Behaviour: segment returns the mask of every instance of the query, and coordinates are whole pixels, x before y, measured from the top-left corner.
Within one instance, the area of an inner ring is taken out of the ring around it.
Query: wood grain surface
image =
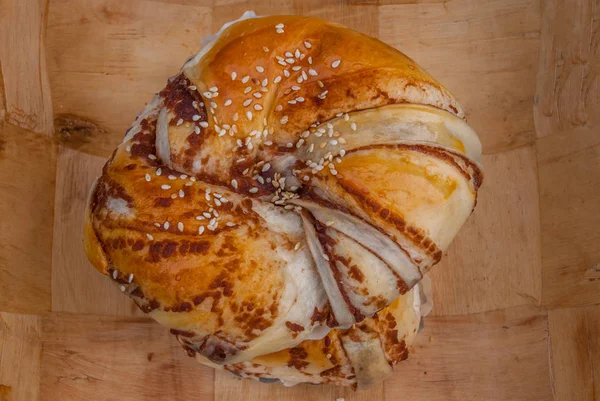
[[[0,401],[159,400],[355,400],[360,401],[429,400],[597,400],[600,393],[600,161],[600,0],[95,0],[0,0]],[[299,14],[323,17],[376,37],[406,53],[454,92],[483,142],[485,179],[476,209],[432,273],[434,308],[407,359],[387,381],[363,391],[325,386],[262,384],[203,367],[187,356],[167,330],[145,317],[88,263],[81,245],[81,228],[87,190],[136,114],[199,47],[201,39],[250,8],[260,14]]]

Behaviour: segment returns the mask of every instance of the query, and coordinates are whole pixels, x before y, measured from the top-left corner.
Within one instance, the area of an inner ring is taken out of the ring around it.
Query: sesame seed
[[[311,154],[314,150],[314,143],[311,143],[310,147],[309,148],[309,152],[311,152]]]
[[[335,69],[336,68],[340,65],[341,61],[342,60],[335,60],[331,65],[331,67]]]
[[[263,109],[261,105],[259,104],[255,104],[254,107],[255,110],[259,111]]]
[[[299,66],[296,66],[292,67],[292,69],[293,71],[297,71],[301,69],[303,67]]]
[[[169,176],[168,174],[168,179],[171,180],[175,180],[177,177],[174,175],[170,174]]]
[[[265,46],[263,46],[263,50],[266,52],[269,52],[269,48]]]
[[[274,27],[277,29],[282,29],[284,28],[284,24],[282,23],[280,23]]]
[[[181,118],[177,121],[176,125],[178,126],[182,124],[183,123],[183,119]]]
[[[296,100],[290,100],[289,99],[288,104],[296,104],[297,103]]]
[[[312,65],[312,57],[310,56],[309,55],[308,60],[309,65]]]
[[[296,148],[300,148],[304,142],[304,139],[301,138],[296,144]]]
[[[310,177],[306,175],[303,177],[303,181],[309,181]]]
[[[150,174],[145,174],[145,180],[149,182],[151,179],[151,178]]]
[[[210,102],[211,107],[214,109],[218,108],[217,107],[217,104],[214,102]]]
[[[337,146],[338,142],[336,139],[332,139],[331,141],[330,139],[330,144],[335,146],[336,144]]]
[[[197,89],[198,88],[194,85],[192,85],[188,87],[189,89],[193,91]]]
[[[214,114],[215,112],[214,108],[210,107],[210,109],[209,109],[211,114]],[[217,120],[216,121],[216,116],[215,119],[215,124]]]
[[[265,172],[269,170],[271,166],[270,163],[266,163],[262,168],[262,172]]]
[[[194,133],[196,134],[200,134],[201,130],[200,132],[200,127],[196,126],[194,128]]]
[[[278,29],[275,31],[279,34],[285,33],[284,32],[284,30],[282,29]]]
[[[128,145],[126,148],[126,151],[129,152],[131,151],[131,146]]]
[[[300,58],[300,53],[299,49],[296,49],[294,53],[294,55],[296,58]]]
[[[152,160],[156,160],[156,156],[152,154],[150,154],[149,153],[148,158]]]
[[[234,120],[232,121],[236,121],[240,118],[239,117],[238,113],[235,113],[232,118]]]
[[[231,79],[234,80],[236,79],[237,75],[237,73],[236,72],[232,72],[231,75]]]
[[[349,121],[349,116],[346,112],[344,115],[344,121]]]
[[[318,95],[319,98],[324,99],[328,93],[328,90],[323,91],[321,94]]]
[[[232,222],[228,222],[227,221],[226,226],[230,227],[234,227],[236,224]]]
[[[328,261],[330,260],[328,256],[329,255],[323,254],[322,253],[323,258]]]
[[[278,76],[272,81],[276,84],[280,82],[282,78],[281,76]]]
[[[253,115],[251,111],[247,111],[246,114],[247,119],[251,121],[253,117]]]
[[[355,122],[352,122],[351,125],[351,129],[354,131],[356,131],[357,127]]]
[[[310,73],[308,74],[312,76],[316,76],[319,74],[315,71],[317,70],[315,70],[311,68],[312,69],[309,69],[308,73]]]
[[[116,279],[118,275],[118,270],[115,269],[115,271],[114,269],[112,275],[113,279],[117,280]]]
[[[120,288],[121,291],[123,292],[127,291],[126,290],[125,286],[121,285]]]
[[[295,59],[291,57],[292,55],[290,54],[290,57],[285,59],[286,63],[290,64],[294,64],[296,61]]]
[[[308,77],[305,71],[302,71],[302,76],[303,80],[308,80]]]
[[[179,231],[183,231],[184,227],[184,226],[182,222],[178,222],[177,226]]]
[[[302,75],[300,76],[296,79],[297,81],[297,83],[302,83],[304,79]]]
[[[202,235],[205,230],[205,227],[204,226],[200,226],[198,229],[198,234],[201,235]]]
[[[248,99],[243,102],[243,106],[245,107],[249,106],[252,102],[252,99]]]
[[[288,71],[287,69],[283,71],[284,75],[284,76],[289,78],[290,76],[290,74],[289,69]]]
[[[288,148],[292,148],[294,146],[293,143],[289,142],[291,143],[287,143],[286,146]]]
[[[295,91],[301,90],[300,89],[300,87],[296,85],[295,85],[290,88]]]
[[[279,64],[285,67],[286,66],[287,66],[286,62],[283,60],[279,60],[277,61],[278,63]]]
[[[261,82],[261,86],[264,87],[266,87],[268,84],[268,79],[266,78]]]
[[[152,235],[148,233],[146,233],[146,237],[151,241],[154,239]]]
[[[249,86],[245,88],[244,93],[244,94],[248,93],[253,89],[251,88],[253,87]]]
[[[259,92],[257,92],[252,95],[257,98],[262,98],[262,94]]]
[[[305,99],[302,97],[297,97],[295,100],[298,102],[304,102]]]
[[[330,173],[335,176],[336,175],[338,174],[337,170],[333,169],[332,170],[331,168]]]
[[[270,146],[274,143],[271,141],[267,141],[263,143],[267,146]]]
[[[280,121],[281,125],[285,125],[288,121],[288,116],[283,116]]]
[[[168,230],[170,225],[168,221],[165,221],[163,225],[163,228],[166,230]]]
[[[214,86],[210,88],[209,87],[209,91],[214,92],[212,93],[217,92],[218,92],[218,88]]]
[[[340,156],[344,157],[346,153],[347,152],[343,149],[341,149],[340,152],[339,151]]]
[[[210,99],[211,97],[212,99],[213,94],[210,92],[204,92],[203,94],[205,97]]]
[[[311,42],[305,41],[304,42],[304,46],[308,49],[309,49],[313,46],[309,43]]]
[[[263,73],[264,72],[264,68],[261,66],[256,66],[256,70],[260,73]]]
[[[197,121],[200,120],[200,115],[196,115],[198,114],[194,115],[193,115],[192,119],[193,121]]]
[[[159,176],[162,174],[162,169],[160,168],[158,168],[155,173],[158,177]]]
[[[285,56],[291,58],[293,57],[293,54],[290,52],[288,51],[284,53]]]
[[[171,188],[171,186],[166,184],[162,184],[164,185],[161,185],[161,187],[163,190],[167,190]]]
[[[241,82],[245,84],[246,83],[249,81],[250,77],[248,75],[244,77],[243,77],[241,81]]]

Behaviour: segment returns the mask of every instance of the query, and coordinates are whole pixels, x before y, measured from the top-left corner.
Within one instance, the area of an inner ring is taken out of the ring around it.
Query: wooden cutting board
[[[0,401],[137,400],[350,400],[597,400],[600,394],[600,62],[599,45],[600,0],[263,0],[255,1],[225,0],[0,0]],[[200,39],[250,8],[261,14],[301,14],[323,17],[377,37],[408,54],[456,94],[483,143],[485,178],[477,209],[432,273],[435,307],[407,360],[398,365],[392,378],[366,391],[307,385],[286,388],[278,384],[264,385],[203,367],[187,357],[166,330],[148,319],[88,265],[81,243],[82,216],[87,189],[135,116],[187,57],[199,49]]]

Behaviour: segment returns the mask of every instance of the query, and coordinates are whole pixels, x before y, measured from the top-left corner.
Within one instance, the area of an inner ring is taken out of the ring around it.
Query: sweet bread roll
[[[438,260],[473,209],[482,177],[480,166],[481,144],[451,94],[405,55],[379,41],[339,25],[309,17],[275,16],[262,18],[246,18],[227,25],[166,84],[130,127],[122,144],[114,152],[90,192],[84,230],[84,247],[94,267],[110,278],[150,316],[172,330],[190,354],[202,362],[247,377],[297,382],[364,385],[383,378],[397,361],[404,358],[421,319],[419,281]]]

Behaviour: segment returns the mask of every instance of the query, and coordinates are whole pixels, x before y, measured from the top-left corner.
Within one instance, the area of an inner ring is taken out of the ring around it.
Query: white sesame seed
[[[269,170],[271,166],[270,163],[266,163],[262,168],[262,172],[265,172]]]
[[[263,50],[266,52],[269,52],[269,48],[265,46],[263,46]]]
[[[349,116],[346,112],[344,115],[344,121],[349,121]]]
[[[120,288],[121,291],[123,292],[127,291],[126,290],[125,286],[121,285]]]
[[[236,224],[232,222],[228,222],[227,221],[226,226],[230,227],[234,227]]]
[[[243,77],[241,81],[241,82],[245,84],[246,83],[249,81],[250,77],[248,75],[244,77]]]
[[[296,66],[292,67],[292,69],[293,71],[297,71],[301,69],[303,67],[299,66]]]
[[[162,174],[162,169],[160,168],[158,168],[155,173],[158,177],[159,176]]]
[[[188,87],[189,89],[193,91],[197,89],[198,88],[194,85],[192,85]]]
[[[217,92],[218,92],[218,88],[214,86],[210,88],[209,87],[209,91],[214,92],[212,93]]]
[[[296,61],[295,59],[291,57],[292,55],[290,54],[290,57],[285,59],[286,63],[290,64],[294,64]]]
[[[325,260],[329,261],[330,260],[328,256],[329,255],[324,254],[322,255]]]
[[[304,80],[308,80],[308,77],[305,71],[302,71],[302,77]]]
[[[302,83],[304,79],[302,75],[301,75],[296,79],[297,81],[297,83]]]
[[[340,156],[344,157],[346,153],[347,152],[343,149],[341,149],[340,152],[339,151]]]
[[[177,177],[174,175],[170,174],[169,176],[168,174],[168,179],[171,180],[175,180]]]
[[[298,102],[304,102],[305,99],[302,97],[297,97],[295,100]]]
[[[287,69],[283,71],[284,75],[284,76],[289,78],[290,77],[290,73]]]
[[[282,29],[278,29],[275,31],[279,34],[285,33],[284,32],[284,30]]]
[[[257,98],[262,98],[262,94],[260,92],[256,92],[252,95]]]
[[[209,109],[211,114],[214,114],[215,112],[214,108],[210,107],[210,109]],[[217,120],[216,121],[216,116],[215,119],[215,124]]]
[[[151,178],[150,174],[145,174],[145,180],[149,182],[151,179]]]
[[[234,80],[236,79],[237,75],[237,73],[236,72],[232,72],[231,75],[231,79]]]
[[[281,125],[285,125],[288,121],[288,116],[283,116],[280,121]]]
[[[309,181],[310,177],[306,175],[303,177],[303,181]]]
[[[156,156],[152,154],[150,154],[149,153],[148,158],[152,160],[156,160]]]
[[[118,270],[114,269],[116,270],[113,270],[112,275],[113,279],[115,279],[115,281],[118,276]]]
[[[201,235],[202,235],[205,230],[205,227],[204,226],[200,226],[198,229],[198,234]]]
[[[252,99],[248,99],[243,102],[243,106],[245,107],[249,106],[252,102]]]
[[[300,89],[300,87],[296,85],[294,85],[290,88],[295,91],[301,90]]]
[[[336,139],[332,139],[331,141],[330,139],[330,144],[335,146],[336,144],[337,146],[338,142]]]
[[[263,143],[267,146],[270,146],[274,143],[271,141],[267,141]]]
[[[258,111],[262,110],[263,109],[261,105],[259,104],[255,104],[254,107],[255,110]]]
[[[317,70],[315,70],[311,68],[312,69],[309,69],[308,73],[310,73],[308,74],[312,76],[316,76],[319,74],[315,71]]]
[[[165,221],[163,225],[163,228],[166,230],[168,230],[170,225],[168,221]]]
[[[312,46],[310,42],[306,41],[304,41],[304,46],[308,49],[310,49]]]
[[[210,92],[204,92],[203,94],[205,97],[210,99],[211,97],[212,99],[213,94]]]
[[[198,114],[194,115],[193,115],[192,119],[193,121],[197,121],[200,120],[200,115],[196,115]]]
[[[319,98],[324,99],[326,96],[328,92],[328,90],[323,91],[321,94],[318,95]]]
[[[282,23],[280,23],[276,25],[275,28],[278,29],[282,29],[284,28],[284,24]]]
[[[183,231],[184,227],[184,226],[182,222],[178,222],[177,226],[179,231]]]
[[[275,107],[275,111],[280,111],[284,108],[283,107],[282,105],[278,105]]]
[[[300,148],[304,142],[304,139],[301,138],[296,144],[296,148]]]
[[[314,143],[311,143],[311,144],[309,148],[309,152],[311,152],[311,154],[314,150],[314,145],[315,147]]]
[[[152,235],[148,233],[146,233],[146,237],[150,240],[152,241],[154,239]]]
[[[214,109],[218,108],[217,107],[217,104],[214,102],[210,102],[211,107]]]
[[[331,67],[335,69],[336,68],[340,65],[341,61],[342,60],[335,60],[331,65]]]
[[[171,186],[166,184],[162,184],[164,185],[161,185],[161,187],[163,190],[167,190],[171,188]]]
[[[293,105],[297,103],[295,99],[291,100],[290,101],[289,99],[288,104],[292,104]]]
[[[310,56],[309,55],[308,60],[309,65],[312,65],[312,57]]]
[[[176,124],[178,126],[182,124],[183,123],[183,119],[181,118],[179,119],[178,120]]]
[[[258,192],[258,188],[257,187],[253,187],[249,189],[248,192],[251,193],[256,193]]]
[[[287,66],[286,62],[283,60],[279,60],[277,61],[278,63],[279,64],[285,67],[286,66]]]
[[[263,67],[261,66],[256,66],[256,70],[260,73],[263,73],[265,71]]]
[[[253,115],[251,111],[247,111],[246,114],[247,119],[251,121],[253,117]]]
[[[129,144],[126,148],[126,151],[129,152],[131,151],[131,147]]]
[[[234,178],[231,182],[232,187],[236,189],[238,188],[238,184],[236,180]]]
[[[287,143],[286,146],[288,148],[292,148],[294,146],[293,143],[289,142],[291,143]]]
[[[352,122],[351,125],[351,129],[354,131],[356,131],[357,127],[355,122]]]
[[[232,118],[234,122],[235,121],[238,121],[239,117],[238,113],[235,113]]]
[[[196,126],[195,125],[194,130],[195,134],[200,134],[201,130],[200,132],[200,127]]]
[[[250,92],[252,89],[252,88],[253,87],[249,86],[245,88],[244,92],[245,94]]]

